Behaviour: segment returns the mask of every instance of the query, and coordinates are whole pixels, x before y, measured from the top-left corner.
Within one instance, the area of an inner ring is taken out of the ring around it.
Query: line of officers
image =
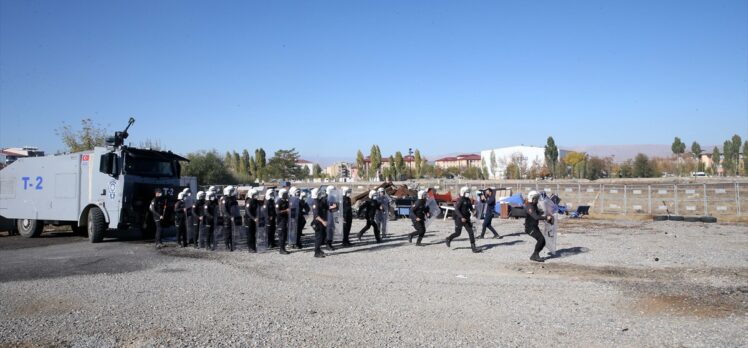
[[[237,189],[233,186],[225,186],[222,197],[218,197],[215,187],[211,186],[206,192],[200,190],[193,201],[188,187],[177,195],[177,200],[173,204],[168,202],[161,189],[157,189],[149,208],[156,226],[156,248],[162,248],[163,230],[172,226],[176,227],[178,245],[185,247],[192,243],[197,248],[215,250],[220,238],[228,251],[235,251],[234,236],[240,236],[243,228],[247,237],[247,246],[250,253],[277,247],[280,254],[289,254],[286,248],[302,249],[302,232],[307,222],[307,216],[311,213],[312,219],[311,225],[315,233],[314,244],[315,257],[325,257],[321,248],[324,243],[330,251],[334,250],[333,241],[342,232],[342,247],[353,246],[349,238],[353,217],[350,187],[341,188],[342,198],[334,186],[327,186],[324,190],[316,188],[311,190],[310,195],[296,187],[282,188],[276,193],[274,189],[266,189],[263,200],[259,199],[260,191],[254,188],[249,191],[243,207],[239,205]],[[385,236],[390,199],[382,189],[369,191],[369,200],[362,203],[359,207],[366,219],[366,224],[357,235],[359,242],[368,229],[373,228],[376,242],[380,244]]]
[[[218,238],[216,228],[222,227],[222,238],[228,251],[235,251],[233,236],[238,235],[241,228],[246,228],[248,252],[256,253],[258,249],[279,248],[279,254],[287,255],[286,244],[296,249],[302,249],[302,232],[307,222],[306,216],[312,212],[311,225],[314,231],[314,257],[326,257],[321,248],[324,243],[333,252],[333,240],[340,229],[338,215],[342,213],[342,247],[353,246],[349,238],[353,216],[351,188],[342,187],[342,197],[338,197],[334,186],[328,186],[323,190],[316,188],[311,190],[311,197],[307,197],[306,193],[294,187],[280,189],[276,198],[274,189],[267,189],[264,195],[264,201],[259,200],[259,191],[253,188],[249,192],[242,210],[239,206],[237,189],[232,186],[224,187],[223,196],[218,199],[215,187],[211,186],[207,192],[199,191],[194,202],[188,188],[179,193],[173,208],[178,244],[184,248],[193,243],[195,248],[206,248],[215,251]],[[377,244],[386,236],[390,197],[381,189],[369,192],[368,199],[359,206],[366,220],[366,224],[357,234],[358,241],[372,227]],[[479,254],[482,250],[476,247],[475,238],[471,217],[476,211],[471,200],[469,187],[462,187],[453,214],[455,229],[446,239],[446,246],[451,247],[451,241],[460,236],[463,229],[467,231],[472,251]],[[433,199],[429,199],[428,191],[422,190],[417,192],[417,199],[411,208],[411,218],[415,231],[409,234],[409,243],[417,236],[416,246],[421,246],[428,222],[433,221],[439,213],[439,207]],[[538,255],[545,245],[545,240],[539,228],[539,222],[545,220],[553,223],[552,216],[544,216],[538,209],[539,193],[531,190],[526,202],[525,232],[537,241],[530,259],[539,262],[545,261]],[[156,225],[156,247],[162,247],[162,228],[170,227],[168,213],[171,209],[161,190],[157,189],[150,205],[150,210]],[[488,198],[483,213],[492,218],[494,209],[493,189],[484,191]],[[492,231],[496,237],[501,238],[490,225],[491,220],[484,217],[482,238],[486,228]],[[279,238],[276,242],[276,231]]]

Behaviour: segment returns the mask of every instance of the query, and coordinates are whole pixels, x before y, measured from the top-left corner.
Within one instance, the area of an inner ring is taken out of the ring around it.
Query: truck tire
[[[27,238],[35,238],[40,236],[43,230],[44,224],[38,220],[28,219],[17,219],[17,228],[20,235]]]
[[[679,215],[671,215],[667,218],[671,221],[684,221],[684,217]]]
[[[717,222],[717,218],[716,217],[708,216],[704,216],[700,218],[701,221],[705,223],[715,223]]]
[[[105,233],[107,229],[107,226],[103,212],[98,207],[94,207],[89,210],[88,216],[88,221],[87,226],[88,236],[89,240],[93,243],[98,243],[102,241]]]
[[[701,218],[697,216],[685,216],[684,219],[685,222],[700,222],[701,220]]]
[[[666,215],[654,215],[653,217],[653,221],[666,221],[668,220],[668,216]]]

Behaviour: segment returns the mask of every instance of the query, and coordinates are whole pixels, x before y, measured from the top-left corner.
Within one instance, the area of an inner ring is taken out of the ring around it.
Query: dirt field
[[[310,346],[576,346],[623,346],[746,347],[748,327],[748,225],[583,219],[560,221],[559,256],[538,264],[528,260],[534,241],[522,232],[521,220],[493,220],[503,238],[477,240],[484,253],[471,254],[465,233],[447,248],[442,241],[453,228],[452,221],[437,221],[429,230],[423,248],[409,244],[405,234],[413,229],[406,220],[390,222],[391,237],[376,245],[370,232],[354,247],[337,249],[323,259],[313,259],[310,247],[289,255],[216,252],[170,247],[157,250],[147,241],[110,239],[96,246],[65,232],[49,232],[39,239],[0,236],[0,346]],[[353,231],[364,225],[356,220]]]

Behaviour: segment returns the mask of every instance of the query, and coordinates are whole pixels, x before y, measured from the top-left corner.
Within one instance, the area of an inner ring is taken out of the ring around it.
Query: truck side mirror
[[[100,169],[99,167],[100,172],[107,174],[111,176],[117,176],[119,173],[118,162],[118,158],[116,154],[112,152],[101,155],[100,162]]]

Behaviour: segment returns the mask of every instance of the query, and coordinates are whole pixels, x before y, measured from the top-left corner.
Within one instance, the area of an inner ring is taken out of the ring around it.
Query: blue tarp
[[[524,205],[524,198],[523,198],[521,193],[517,193],[509,197],[503,197],[499,199],[499,203],[503,203],[510,204],[510,206],[515,207],[520,207]],[[500,206],[500,204],[496,204],[496,211],[499,212]]]

